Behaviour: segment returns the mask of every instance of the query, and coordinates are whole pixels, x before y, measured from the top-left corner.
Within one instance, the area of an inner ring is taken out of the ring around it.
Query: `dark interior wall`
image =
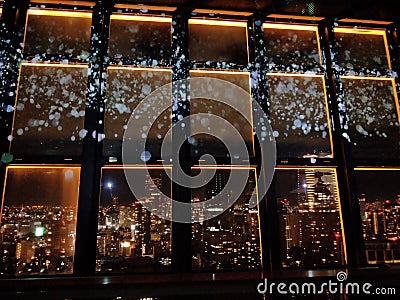
[[[303,15],[308,15],[343,18],[355,18],[375,20],[395,20],[400,17],[400,10],[394,9],[398,5],[396,0],[382,0],[378,1],[374,0],[206,0],[202,1],[188,0],[156,0],[142,1],[133,0],[129,1],[123,1],[124,3],[137,4],[177,6],[183,6],[199,8],[219,9],[239,11],[257,11],[267,13],[277,13]]]

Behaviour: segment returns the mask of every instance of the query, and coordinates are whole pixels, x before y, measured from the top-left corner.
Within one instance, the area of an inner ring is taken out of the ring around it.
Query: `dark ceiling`
[[[205,8],[244,11],[257,11],[269,13],[277,13],[294,14],[344,18],[353,18],[398,21],[395,19],[400,18],[400,10],[397,9],[398,1],[394,0],[313,0],[223,0],[143,0],[139,1],[131,0],[124,3],[155,5],[182,6],[201,8]]]

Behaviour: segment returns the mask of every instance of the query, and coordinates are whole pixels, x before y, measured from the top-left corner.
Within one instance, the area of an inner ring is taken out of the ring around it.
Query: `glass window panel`
[[[272,23],[264,23],[264,32],[266,56],[269,63],[278,65],[289,66],[296,65],[309,68],[316,67],[322,64],[321,57],[321,52],[318,34],[316,26],[282,24]]]
[[[384,30],[361,30],[342,28],[334,28],[338,49],[338,62],[341,67],[349,69],[368,68],[378,69],[379,70],[383,68],[391,68],[389,60],[387,45],[386,35]]]
[[[220,117],[232,125],[240,134],[247,147],[248,153],[253,154],[253,124],[246,120],[252,120],[252,108],[250,90],[250,74],[246,72],[205,71],[190,71],[190,77],[194,78],[201,77],[205,77],[203,82],[200,83],[200,88],[208,89],[210,96],[217,100],[221,98],[221,93],[225,93],[224,99],[229,99],[231,106],[226,104],[212,99],[197,98],[193,97],[191,101],[190,113],[194,116],[194,120],[191,124],[191,129],[192,133],[203,131],[209,131],[209,134],[194,134],[191,143],[192,155],[199,156],[208,153],[221,157],[227,157],[228,151],[222,141],[216,137],[221,136],[225,142],[229,141],[233,144],[231,156],[237,155],[241,154],[240,148],[235,141],[238,137],[231,130],[227,130],[225,123],[217,124],[217,119],[211,119],[205,118],[197,119],[194,115],[202,113]],[[210,78],[213,78],[226,81],[236,86],[235,89],[231,89],[227,90],[225,85],[219,88],[218,82],[210,82]],[[242,89],[248,93],[245,99],[239,94],[235,93],[236,88],[239,93]],[[196,96],[196,91],[191,92]],[[213,90],[209,90],[212,84]]]
[[[38,10],[30,9],[28,12],[27,24],[24,45],[24,53],[29,54],[39,53],[52,54],[60,54],[76,56],[80,56],[85,59],[88,55],[90,42],[91,22],[91,14],[82,12],[43,10]]]
[[[221,61],[234,63],[244,65],[248,64],[247,33],[247,24],[244,22],[238,22],[218,21],[191,19],[189,22],[189,59],[200,62],[210,61],[217,62]]]
[[[201,222],[197,222],[192,225],[192,250],[193,256],[192,263],[193,269],[202,270],[209,270],[256,269],[261,269],[261,248],[260,241],[258,211],[257,207],[253,209],[249,207],[249,202],[251,197],[257,186],[255,169],[248,169],[248,180],[245,189],[237,200],[229,199],[229,190],[227,196],[227,201],[234,201],[228,209],[221,214],[212,219]],[[192,202],[205,201],[222,192],[232,172],[240,172],[240,170],[233,169],[231,173],[230,168],[225,169],[216,167],[214,177],[204,186],[192,189]],[[192,168],[194,176],[201,170],[197,168]],[[201,211],[192,211],[192,214],[201,214]],[[216,210],[221,206],[207,208]]]
[[[138,104],[145,98],[157,89],[172,82],[172,74],[171,70],[163,69],[115,67],[108,67],[107,72],[106,106],[105,115],[105,138],[103,146],[103,155],[120,156],[121,154],[122,140],[126,126],[131,115]],[[169,129],[171,124],[171,109],[168,109],[155,120],[138,120],[138,124],[142,121],[144,126],[148,126],[150,121],[153,125],[147,137],[148,144],[146,149],[154,156],[159,154],[162,141]]]
[[[80,155],[82,146],[81,142],[86,133],[84,126],[85,104],[87,77],[87,65],[35,64],[23,63],[21,65],[17,99],[15,110],[11,148],[13,153],[21,155]]]
[[[275,172],[276,197],[278,203],[278,207],[281,242],[281,258],[283,267],[306,268],[329,266],[337,266],[345,264],[344,248],[341,223],[338,188],[335,169],[278,168]]]
[[[400,146],[399,141],[400,137],[399,126],[399,111],[394,79],[383,78],[349,77],[342,77],[343,89],[345,95],[346,107],[348,118],[349,132],[352,143],[353,153],[354,157],[363,159],[370,158],[400,158]]]
[[[400,189],[398,183],[400,179],[400,169],[367,169],[359,168],[355,170],[356,178],[356,190],[358,199],[354,199],[359,203],[368,264],[400,263],[400,258],[398,254],[400,250]]]
[[[80,167],[68,166],[9,166],[6,170],[6,178],[2,204],[0,238],[0,252],[2,256],[0,262],[0,274],[11,275],[67,274],[71,274],[73,270],[73,262],[75,247],[76,221],[80,175]]]
[[[150,213],[141,203],[145,201],[159,201],[163,199],[171,199],[171,169],[164,169],[160,167],[145,167],[125,168],[119,167],[106,167],[102,169],[101,191],[99,211],[99,218],[97,240],[96,271],[103,273],[161,272],[170,270],[171,260],[171,222]],[[132,193],[126,180],[124,172],[134,177],[137,183],[136,195],[143,193],[136,198]],[[160,211],[172,208],[161,206]]]
[[[154,58],[158,60],[170,58],[171,48],[171,26],[172,22],[171,18],[155,17],[141,17],[135,16],[113,15],[111,18],[110,30],[109,49],[109,55],[116,57]]]
[[[272,126],[276,140],[278,157],[332,157],[331,136],[327,105],[327,101],[325,91],[325,83],[323,75],[293,75],[271,74],[268,74],[268,93],[270,100],[270,114],[272,122]]]

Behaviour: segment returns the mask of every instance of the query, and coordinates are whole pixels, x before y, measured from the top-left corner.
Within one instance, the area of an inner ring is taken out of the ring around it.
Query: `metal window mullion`
[[[280,247],[280,243],[276,241],[276,233],[279,232],[279,218],[276,197],[275,184],[273,180],[269,188],[266,196],[259,202],[260,226],[262,253],[262,257],[263,269],[267,271],[272,271],[281,268]],[[249,31],[249,45],[254,44],[254,57],[252,73],[252,80],[255,84],[252,87],[252,97],[262,108],[270,119],[269,108],[269,101],[267,75],[267,65],[265,44],[263,24],[265,20],[265,16],[256,14],[253,18],[253,23],[254,29],[251,35]],[[265,178],[260,178],[259,185],[265,185]],[[256,153],[256,158],[260,159],[260,153]],[[257,165],[261,166],[261,161],[257,161]]]
[[[344,94],[340,68],[337,68],[338,64],[337,59],[337,47],[333,27],[333,21],[330,20],[319,26],[321,41],[325,59],[323,63],[326,67],[326,71],[325,75],[330,116],[331,120],[334,157],[334,161],[337,165],[337,178],[340,195],[340,202],[342,221],[342,227],[344,232],[347,257],[347,265],[350,267],[359,267],[366,264],[365,248],[364,244],[359,204],[356,200],[354,163],[352,159],[350,144],[350,137],[348,131],[348,115],[346,114]]]
[[[101,144],[97,141],[98,136],[100,109],[100,105],[103,93],[101,87],[101,80],[103,69],[103,60],[106,53],[106,43],[104,43],[104,29],[107,18],[105,18],[106,9],[103,3],[99,0],[96,4],[93,10],[89,62],[88,87],[86,101],[84,128],[87,130],[87,134],[83,140],[83,146],[80,182],[80,189],[78,207],[76,238],[74,266],[74,276],[91,275],[95,273],[96,258],[98,210],[100,189],[100,169],[99,165],[101,153]]]
[[[188,43],[188,17],[191,10],[183,9],[178,9],[173,16],[172,21],[173,30],[172,31],[172,55],[171,59],[172,73],[172,101],[173,105],[172,114],[172,123],[175,124],[181,117],[184,118],[190,116],[190,103],[188,91],[188,83],[186,80],[189,76]],[[172,222],[172,270],[175,272],[190,272],[192,267],[192,251],[191,247],[192,235],[192,223],[184,223]],[[179,147],[177,141],[174,141],[176,130],[184,130],[178,134],[188,136],[190,133],[190,127],[174,126],[172,133],[172,153],[179,153],[179,161],[173,161],[172,174],[172,178],[176,177],[177,168],[181,167],[184,172],[189,175],[191,171],[191,163],[190,144],[186,141]],[[191,201],[191,189],[180,185],[173,180],[172,185],[172,199],[189,204]],[[191,216],[190,206],[187,211],[179,212]],[[172,204],[172,216],[178,213]]]

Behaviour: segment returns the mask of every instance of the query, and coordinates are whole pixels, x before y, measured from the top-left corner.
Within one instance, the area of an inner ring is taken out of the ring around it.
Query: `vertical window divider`
[[[321,42],[325,56],[323,63],[326,68],[325,74],[327,85],[328,104],[332,126],[333,151],[335,154],[334,161],[337,165],[337,175],[338,185],[340,192],[340,207],[342,223],[344,234],[345,247],[347,259],[347,265],[350,267],[359,267],[366,264],[366,258],[365,254],[359,205],[354,199],[357,199],[354,189],[355,183],[354,164],[351,158],[349,135],[345,127],[347,123],[347,116],[345,112],[345,103],[342,82],[340,76],[342,72],[334,67],[337,63],[337,47],[333,29],[333,21],[327,20],[319,26]]]
[[[279,268],[280,263],[279,258],[280,248],[274,237],[274,233],[278,232],[278,217],[277,204],[275,200],[274,180],[270,186],[266,195],[259,203],[260,234],[262,243],[261,245],[263,270],[267,271],[271,271]],[[265,16],[258,14],[253,16],[253,35],[249,29],[249,47],[254,46],[255,49],[249,53],[254,53],[254,57],[249,59],[254,60],[252,67],[256,78],[251,78],[256,82],[252,87],[252,96],[262,108],[270,119],[269,111],[268,82],[267,84],[266,73],[265,42],[263,28],[263,24],[265,20]],[[255,156],[257,166],[261,166],[261,161],[259,161],[260,155],[256,152]],[[260,178],[259,185],[265,185],[265,178]],[[259,150],[256,146],[256,151]]]
[[[100,111],[104,94],[102,90],[102,80],[104,57],[107,51],[107,31],[110,11],[102,1],[98,1],[93,10],[91,33],[87,98],[85,113],[85,127],[87,134],[83,141],[83,148],[81,174],[80,189],[78,205],[76,249],[75,252],[74,275],[91,275],[95,273],[97,237],[98,202],[100,191],[100,169],[99,165],[100,161],[102,147],[98,140],[99,134],[99,117],[103,116]]]
[[[188,20],[191,10],[182,8],[176,11],[172,18],[172,26],[173,30],[172,37],[172,101],[176,109],[172,109],[172,125],[178,121],[178,114],[184,118],[190,116],[190,105],[188,81],[189,75],[188,42]],[[172,222],[172,272],[190,272],[192,268],[192,253],[191,249],[192,231],[192,223],[182,223]],[[190,145],[187,140],[180,146],[172,140],[172,153],[178,153],[178,161],[173,161],[172,174],[173,179],[179,167],[188,175],[190,174],[192,161],[190,153]],[[172,199],[186,203],[191,203],[191,189],[180,185],[173,180],[172,185]],[[172,139],[174,139],[174,131],[179,130],[184,130],[179,134],[189,138],[190,132],[190,126],[175,128],[172,132]],[[172,204],[172,216],[177,213],[176,208]],[[183,213],[191,215],[190,205],[188,210]]]

